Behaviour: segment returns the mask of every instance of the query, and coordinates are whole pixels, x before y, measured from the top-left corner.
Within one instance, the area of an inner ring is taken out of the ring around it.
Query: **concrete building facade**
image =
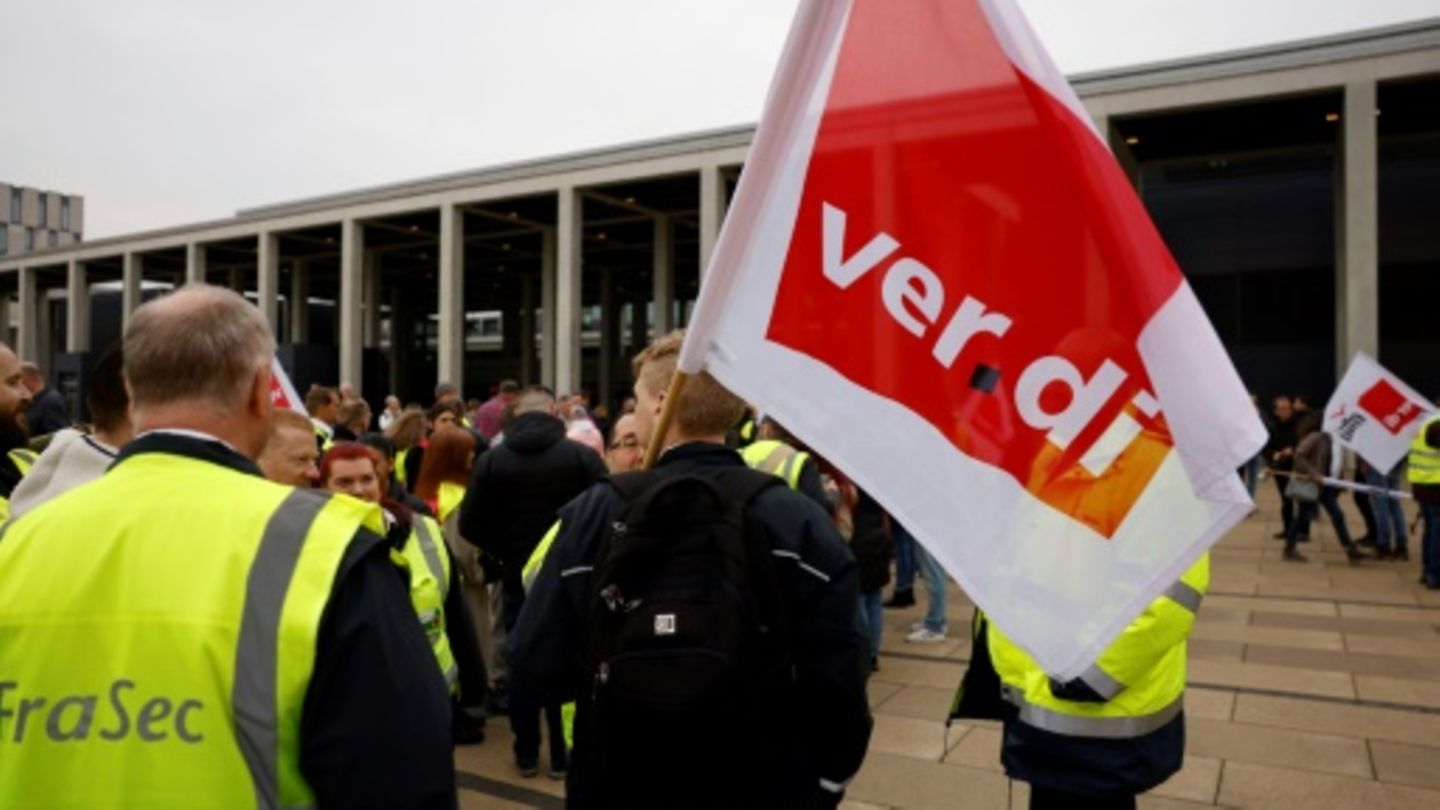
[[[52,248],[74,246],[82,241],[84,205],[84,197],[0,182],[0,205],[4,206],[4,216],[0,218],[0,260]]]
[[[240,211],[231,218],[0,257],[0,297],[14,310],[14,343],[22,356],[81,375],[87,353],[116,339],[127,317],[144,298],[190,280],[228,285],[249,295],[269,318],[297,383],[349,381],[374,402],[390,392],[424,402],[437,381],[458,382],[471,397],[506,376],[616,399],[630,383],[627,357],[650,337],[685,323],[754,133],[744,127],[436,177]],[[1072,77],[1076,90],[1132,179],[1252,388],[1323,396],[1356,350],[1377,356],[1418,385],[1440,387],[1440,330],[1416,324],[1418,301],[1440,298],[1440,123],[1440,23],[1440,18],[1422,23]]]

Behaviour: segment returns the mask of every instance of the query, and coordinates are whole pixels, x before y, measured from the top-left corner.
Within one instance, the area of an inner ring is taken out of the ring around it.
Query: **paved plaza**
[[[1315,810],[1440,808],[1440,594],[1418,586],[1418,538],[1411,536],[1412,562],[1347,564],[1327,523],[1317,523],[1313,541],[1300,547],[1311,561],[1299,565],[1280,561],[1279,515],[1273,482],[1263,481],[1258,510],[1214,549],[1211,586],[1190,644],[1190,689],[1187,695],[1188,741],[1185,769],[1140,802],[1140,807],[1164,810],[1209,806]],[[957,724],[946,733],[943,719],[970,652],[966,637],[972,606],[957,589],[949,606],[952,641],[928,646],[905,644],[904,634],[923,608],[888,612],[881,668],[869,686],[876,723],[866,764],[849,791],[848,810],[883,808],[1025,808],[1028,788],[1005,778],[998,763],[999,731],[996,724]],[[562,807],[563,786],[544,777],[520,780],[514,767],[505,719],[493,719],[485,745],[458,750],[462,808]],[[1356,537],[1364,530],[1347,495],[1342,500]]]

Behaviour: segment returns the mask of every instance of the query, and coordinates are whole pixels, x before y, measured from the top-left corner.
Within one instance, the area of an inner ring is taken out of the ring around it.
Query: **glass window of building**
[[[26,251],[33,251],[35,243],[35,233],[33,228],[26,228]]]
[[[1344,105],[1338,94],[1326,93],[1234,105],[1164,113],[1116,121],[1116,148],[1131,161],[1131,173],[1146,206],[1248,386],[1265,398],[1277,393],[1303,394],[1322,399],[1335,383],[1335,254],[1337,111]]]
[[[22,220],[22,191],[17,188],[12,188],[11,192],[10,207],[10,221],[18,223]]]
[[[0,225],[0,255],[8,254],[8,227]]]
[[[53,248],[57,246],[58,242],[58,234],[54,231],[49,231],[47,234],[47,243],[48,247]]]
[[[38,200],[38,226],[42,228],[48,227],[47,217],[48,199],[48,194],[41,192],[37,194]]]
[[[60,229],[66,231],[71,230],[71,202],[67,196],[62,196],[60,200]]]

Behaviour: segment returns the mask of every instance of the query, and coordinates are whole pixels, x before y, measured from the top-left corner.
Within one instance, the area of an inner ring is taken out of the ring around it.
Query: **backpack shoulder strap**
[[[615,474],[605,480],[618,492],[627,503],[633,502],[660,482],[662,476],[656,470],[642,470]]]
[[[789,613],[781,587],[774,559],[774,551],[769,536],[751,508],[755,498],[773,487],[785,489],[785,483],[775,475],[746,467],[724,471],[716,482],[736,503],[742,514],[743,538],[761,613],[775,638],[780,640],[776,653],[778,662],[788,665],[790,642]]]
[[[764,491],[775,486],[784,487],[784,481],[776,475],[747,467],[739,467],[725,470],[716,481],[728,495],[748,508],[752,501]]]

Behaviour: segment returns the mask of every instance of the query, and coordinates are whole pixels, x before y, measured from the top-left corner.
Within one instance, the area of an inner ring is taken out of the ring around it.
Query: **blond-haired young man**
[[[745,548],[751,584],[764,579],[777,609],[766,611],[775,657],[788,663],[785,679],[739,690],[751,698],[737,701],[726,692],[715,705],[675,707],[659,694],[601,696],[622,679],[621,667],[637,663],[669,670],[648,673],[656,681],[682,689],[698,680],[704,661],[666,659],[665,640],[691,634],[697,647],[705,645],[708,628],[688,626],[684,607],[653,617],[656,656],[629,652],[595,668],[585,661],[596,640],[594,620],[607,618],[603,610],[644,610],[637,591],[623,598],[604,587],[610,564],[635,541],[643,522],[630,523],[630,535],[613,527],[638,515],[632,505],[678,491],[677,478],[711,480],[721,492],[734,480],[758,476],[723,441],[727,429],[737,421],[745,404],[704,372],[687,380],[653,477],[655,486],[631,502],[618,479],[599,483],[560,510],[559,519],[510,639],[511,677],[555,700],[575,700],[574,747],[567,782],[567,807],[815,808],[836,806],[863,759],[872,725],[865,692],[868,664],[867,644],[858,626],[858,570],[852,555],[819,505],[782,485],[768,486],[744,502]],[[637,434],[654,435],[684,337],[677,331],[656,341],[635,359]],[[598,744],[608,726],[657,730],[629,751]],[[673,528],[649,526],[647,538],[693,544],[697,529],[687,524]],[[744,717],[740,739],[728,744],[736,717]],[[669,515],[684,516],[690,503],[671,504]]]

